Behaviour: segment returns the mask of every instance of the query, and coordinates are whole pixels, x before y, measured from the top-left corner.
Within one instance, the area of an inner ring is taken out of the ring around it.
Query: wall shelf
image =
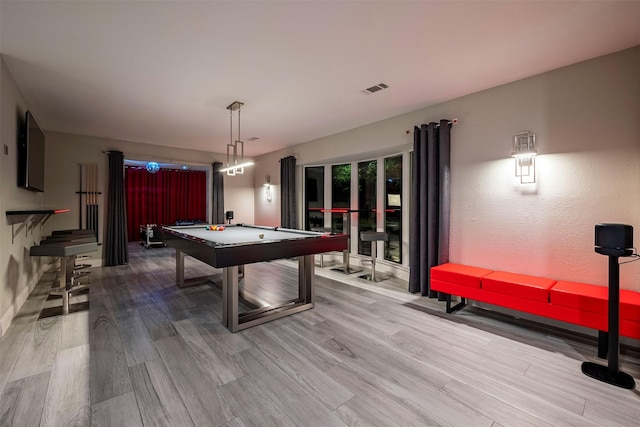
[[[39,225],[43,226],[52,215],[68,212],[70,209],[43,209],[41,210],[18,210],[6,211],[6,216],[8,221],[12,227],[12,244],[13,244],[16,236],[23,229],[25,229],[25,235]],[[15,224],[20,224],[16,230],[15,228]]]

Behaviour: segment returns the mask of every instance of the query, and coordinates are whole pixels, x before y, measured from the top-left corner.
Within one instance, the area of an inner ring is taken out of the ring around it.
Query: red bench
[[[451,263],[447,263],[431,268],[431,289],[446,294],[446,312],[451,313],[465,307],[467,299],[478,301],[595,329],[599,331],[598,355],[606,358],[608,321],[608,288],[596,285],[556,280],[539,277],[503,272]],[[620,290],[620,335],[640,340],[640,293],[628,290]],[[455,306],[451,307],[451,294],[460,297],[461,301]]]

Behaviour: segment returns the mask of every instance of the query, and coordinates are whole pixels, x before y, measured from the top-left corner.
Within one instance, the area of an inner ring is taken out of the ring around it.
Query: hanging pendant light
[[[220,169],[220,172],[226,172],[228,176],[233,176],[243,174],[246,166],[253,165],[253,162],[244,160],[244,143],[241,139],[240,131],[241,129],[240,117],[241,113],[241,107],[245,104],[239,101],[235,101],[226,108],[230,111],[230,141],[227,145],[227,163],[225,168]],[[233,137],[233,115],[234,111],[237,111],[238,131],[236,141]]]

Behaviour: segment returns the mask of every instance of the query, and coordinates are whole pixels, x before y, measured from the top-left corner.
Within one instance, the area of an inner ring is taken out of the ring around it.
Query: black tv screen
[[[45,137],[30,111],[27,111],[24,129],[21,140],[18,145],[18,186],[33,191],[44,192],[45,148]]]

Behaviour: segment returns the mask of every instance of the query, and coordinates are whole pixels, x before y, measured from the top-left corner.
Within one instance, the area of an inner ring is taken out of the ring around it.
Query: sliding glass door
[[[384,159],[385,165],[385,204],[384,229],[389,238],[385,244],[384,259],[398,263],[402,263],[402,163],[402,155],[390,157]]]
[[[324,166],[315,166],[305,168],[305,218],[305,230],[312,230],[324,227],[324,213],[320,211],[324,208]]]
[[[346,219],[350,222],[355,234],[351,236],[355,252],[357,241],[357,254],[364,256],[371,256],[371,242],[361,242],[360,232],[372,230],[382,230],[388,234],[388,241],[384,243],[384,251],[378,254],[380,259],[403,265],[403,233],[405,240],[409,238],[403,219],[408,212],[409,195],[408,188],[403,181],[409,178],[410,152],[369,160],[338,164],[304,167],[304,185],[305,229],[310,230],[325,228],[325,215],[329,215],[331,230],[336,233],[349,233],[345,226]],[[335,211],[330,213],[323,213],[327,208]],[[405,248],[408,243],[404,241]]]
[[[351,189],[351,164],[332,165],[332,179],[331,194],[332,204],[331,208],[336,209],[350,209]],[[343,224],[344,214],[333,212],[331,215],[332,232],[348,234],[350,231],[345,228],[346,224]]]
[[[371,242],[364,242],[360,240],[360,233],[363,231],[377,230],[376,217],[377,193],[376,189],[377,181],[377,160],[372,160],[358,163],[358,210],[357,214],[358,234],[357,238],[358,242],[358,254],[371,256]]]

